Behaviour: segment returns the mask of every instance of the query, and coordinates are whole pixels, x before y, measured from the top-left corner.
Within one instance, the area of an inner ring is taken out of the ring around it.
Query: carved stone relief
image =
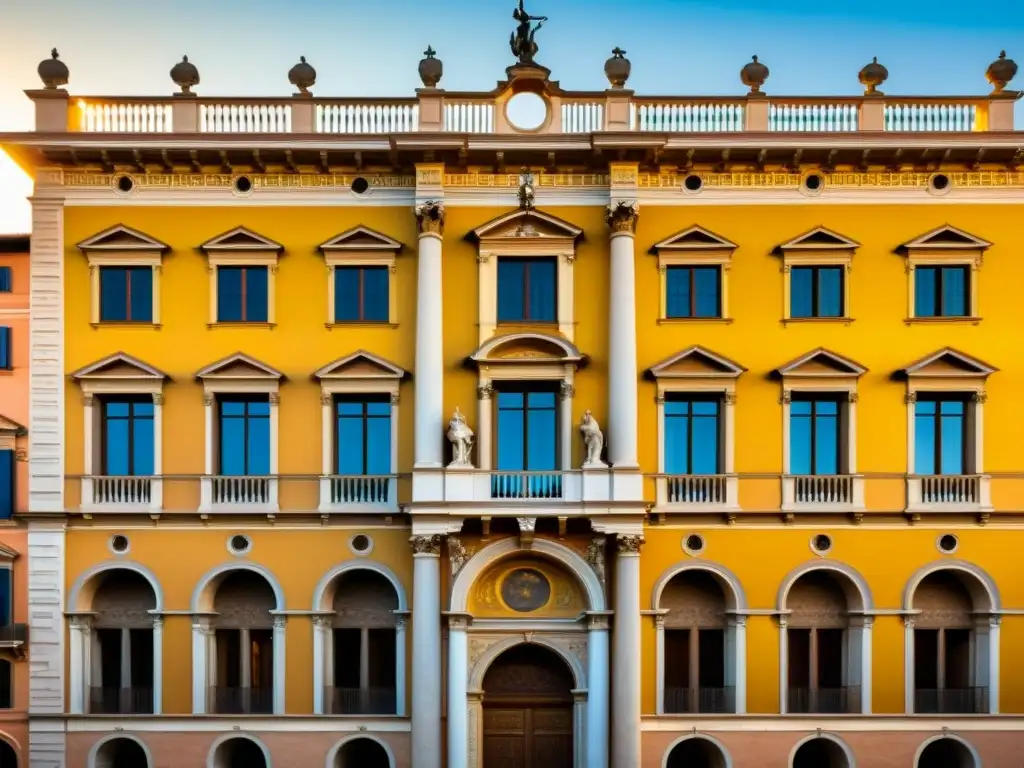
[[[591,540],[586,551],[585,558],[597,576],[602,586],[605,586],[605,567],[606,541],[603,535]]]

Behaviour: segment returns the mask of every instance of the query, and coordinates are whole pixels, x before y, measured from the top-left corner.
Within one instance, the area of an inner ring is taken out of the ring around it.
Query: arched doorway
[[[390,768],[390,760],[387,752],[381,744],[371,738],[357,738],[343,744],[337,752],[331,768]]]
[[[490,666],[483,680],[483,758],[480,763],[488,768],[573,768],[573,674],[566,664],[555,652],[536,644],[522,644],[513,647],[501,654]]]
[[[727,768],[728,762],[721,748],[711,740],[699,737],[691,737],[677,743],[671,751],[665,764],[665,768]]]
[[[827,738],[818,737],[806,741],[799,746],[793,757],[792,768],[852,768],[851,764],[846,752],[838,742]]]
[[[221,742],[215,749],[210,762],[210,768],[269,768],[268,761],[263,749],[259,744],[251,739],[243,737],[234,737]]]
[[[977,764],[973,754],[968,746],[960,740],[946,737],[937,739],[928,743],[920,753],[915,768],[976,768]]]
[[[0,768],[18,768],[18,760],[17,755],[13,747],[6,741],[0,740]],[[138,764],[140,768],[149,768],[145,762]],[[125,764],[127,767],[131,764]]]
[[[139,742],[130,738],[121,737],[111,739],[101,744],[96,753],[95,759],[91,768],[149,768],[149,761],[144,748]],[[7,763],[0,761],[1,768],[6,768]]]

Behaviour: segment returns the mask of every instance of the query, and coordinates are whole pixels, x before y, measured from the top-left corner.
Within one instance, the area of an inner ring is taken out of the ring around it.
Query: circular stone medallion
[[[547,578],[540,572],[534,569],[522,568],[510,572],[503,581],[501,587],[501,592],[503,600],[512,610],[525,613],[535,611],[548,603],[551,595],[551,585]]]
[[[521,92],[512,96],[506,104],[506,117],[511,126],[518,131],[535,131],[541,129],[548,117],[548,104],[545,99],[535,93],[529,92]]]

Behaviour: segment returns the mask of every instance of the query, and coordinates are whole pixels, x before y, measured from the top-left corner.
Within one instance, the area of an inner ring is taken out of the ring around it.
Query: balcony
[[[216,475],[201,478],[199,512],[240,512],[273,513],[278,510],[278,478],[274,476],[224,476]]]
[[[709,512],[738,510],[738,478],[733,475],[660,475],[655,477],[656,485],[656,510],[666,512]]]
[[[396,711],[396,689],[391,687],[347,688],[327,686],[324,691],[325,714],[334,715],[394,715]]]
[[[846,686],[838,688],[788,688],[787,711],[790,714],[857,714],[861,712],[861,691],[859,686]]]
[[[614,477],[607,469],[525,472],[451,468],[439,473],[417,472],[414,476],[414,497],[437,501],[464,503],[480,503],[499,508],[504,505],[521,509],[524,505],[542,507],[576,505],[588,502],[606,502],[612,499]]]
[[[914,690],[914,714],[986,714],[989,710],[989,696],[987,687],[968,687],[970,688],[918,689]]]
[[[860,511],[864,510],[864,481],[862,476],[856,475],[785,475],[782,479],[782,508],[785,512],[808,511],[835,512]]]
[[[990,485],[990,477],[986,475],[913,475],[908,478],[908,512],[992,512]]]
[[[209,692],[211,708],[210,713],[217,714],[269,715],[273,713],[273,692],[272,688],[213,686]]]
[[[735,687],[705,688],[691,688],[665,687],[664,692],[664,713],[669,714],[729,714],[735,712]]]
[[[126,715],[137,715],[152,714],[154,710],[154,696],[152,688],[140,687],[90,687],[89,692],[89,701],[88,712],[92,714],[113,715],[121,714]]]
[[[144,512],[161,509],[162,503],[162,479],[148,476],[90,476],[82,478],[82,511],[120,512]]]
[[[397,498],[398,475],[331,475],[320,478],[320,500],[319,509],[320,513],[335,512],[397,514],[399,509]]]

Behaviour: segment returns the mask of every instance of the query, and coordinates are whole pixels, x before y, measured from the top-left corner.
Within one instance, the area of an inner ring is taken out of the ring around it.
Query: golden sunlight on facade
[[[1012,130],[1014,62],[1001,56],[987,71],[994,92],[975,99],[892,97],[877,91],[887,74],[876,61],[860,73],[863,97],[779,99],[763,92],[769,69],[755,59],[743,68],[744,97],[641,97],[625,87],[631,65],[618,48],[606,64],[608,91],[565,91],[536,60],[535,23],[519,6],[507,78],[491,93],[446,93],[434,51],[419,64],[424,87],[408,100],[314,98],[315,71],[304,60],[289,73],[294,98],[214,99],[195,95],[199,72],[186,60],[173,67],[174,97],[75,99],[64,89],[70,73],[56,56],[41,64],[34,133],[0,136],[3,147],[33,171],[30,340],[14,350],[29,361],[27,540],[8,545],[28,564],[31,686],[14,690],[31,712],[27,737],[0,726],[18,764],[35,768],[307,768],[798,768],[1018,766],[1024,722],[1024,523],[1022,360],[1018,352],[1022,136]]]

